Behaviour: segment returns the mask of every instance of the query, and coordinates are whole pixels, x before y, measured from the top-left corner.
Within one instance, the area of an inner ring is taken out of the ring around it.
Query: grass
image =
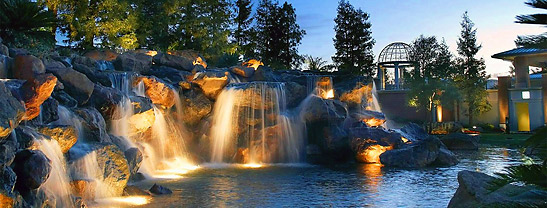
[[[479,142],[482,144],[487,144],[499,146],[516,147],[524,147],[524,141],[529,138],[532,134],[514,134],[492,133],[481,133],[480,137],[481,137]]]

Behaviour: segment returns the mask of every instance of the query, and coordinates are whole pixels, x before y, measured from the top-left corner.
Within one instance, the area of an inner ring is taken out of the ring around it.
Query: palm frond
[[[532,14],[530,15],[519,15],[515,18],[517,19],[516,23],[527,24],[536,24],[547,25],[547,14]]]
[[[535,185],[547,189],[547,174],[545,166],[538,164],[521,164],[523,165],[513,166],[507,167],[504,172],[500,173],[496,173],[497,178],[491,181],[487,190],[494,191],[508,184],[515,182],[519,182],[530,185]]]
[[[530,147],[528,148],[533,148],[538,152],[534,154],[537,155],[541,159],[545,161],[547,160],[547,127],[543,127],[537,131],[525,141],[525,146]]]
[[[526,4],[534,8],[543,9],[547,9],[547,0],[531,0],[525,3]]]

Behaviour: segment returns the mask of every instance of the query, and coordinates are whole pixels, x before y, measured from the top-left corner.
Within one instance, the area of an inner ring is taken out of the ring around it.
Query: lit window
[[[530,92],[528,91],[523,91],[522,94],[522,99],[530,99]]]

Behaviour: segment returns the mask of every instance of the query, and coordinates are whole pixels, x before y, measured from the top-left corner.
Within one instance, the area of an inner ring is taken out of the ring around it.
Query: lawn
[[[480,143],[483,144],[487,144],[503,146],[512,147],[523,147],[524,141],[529,138],[532,134],[513,134],[493,133],[481,133],[480,137]]]

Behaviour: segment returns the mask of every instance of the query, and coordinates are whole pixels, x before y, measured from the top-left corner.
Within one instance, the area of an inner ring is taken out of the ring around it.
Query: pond
[[[185,175],[183,179],[155,181],[146,181],[134,184],[144,189],[148,189],[152,184],[157,183],[173,190],[173,194],[155,197],[144,207],[270,207],[293,206],[338,207],[358,206],[377,207],[446,207],[458,187],[457,172],[464,170],[480,171],[489,174],[502,171],[505,166],[521,163],[524,157],[520,150],[500,147],[482,147],[477,151],[455,151],[460,163],[456,166],[444,168],[408,169],[388,168],[373,164],[352,164],[329,167],[300,164],[286,164],[270,165],[258,168],[247,168],[235,165],[221,165],[203,164],[201,168]]]

